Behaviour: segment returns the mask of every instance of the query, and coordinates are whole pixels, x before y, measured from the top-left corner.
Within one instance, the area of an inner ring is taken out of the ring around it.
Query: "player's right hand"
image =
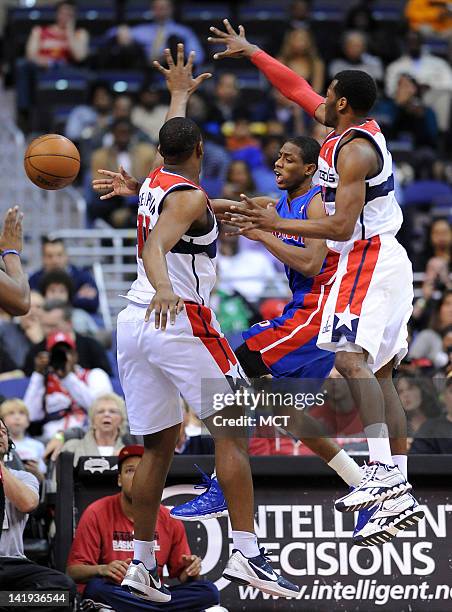
[[[116,196],[138,196],[141,185],[138,180],[128,174],[121,165],[118,173],[103,169],[99,169],[98,173],[103,175],[107,178],[97,179],[92,180],[92,186],[95,191],[104,191],[109,190],[109,192],[99,197],[102,201]]]
[[[18,206],[13,207],[15,208],[9,208],[5,216],[2,231],[0,235],[0,251],[8,250],[11,249],[16,250],[20,253],[23,247],[23,230],[22,225],[23,213],[21,213]]]
[[[176,317],[184,308],[184,302],[182,298],[178,296],[170,288],[165,288],[163,289],[158,289],[155,294],[146,312],[145,319],[147,323],[150,319],[152,312],[155,312],[155,328],[158,329],[165,330],[167,325],[168,311],[170,315],[170,324],[175,325]]]
[[[107,578],[117,583],[121,583],[127,571],[127,569],[130,563],[131,559],[130,558],[125,561],[121,560],[114,560],[108,564],[99,566],[99,572],[100,576]]]
[[[208,42],[215,44],[222,44],[226,45],[226,50],[218,53],[214,53],[214,59],[229,58],[250,57],[258,48],[257,46],[250,43],[245,36],[245,30],[243,26],[239,24],[239,34],[234,30],[227,19],[224,19],[223,22],[227,31],[224,32],[215,27],[210,27],[210,30],[215,36],[208,37]]]

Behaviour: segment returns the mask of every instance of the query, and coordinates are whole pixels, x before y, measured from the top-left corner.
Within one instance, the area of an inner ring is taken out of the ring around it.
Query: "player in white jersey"
[[[160,130],[159,143],[162,164],[141,185],[125,173],[102,172],[110,179],[95,181],[96,189],[110,188],[108,196],[139,193],[137,248],[138,276],[127,296],[130,304],[118,315],[117,332],[119,374],[125,395],[131,433],[143,436],[145,452],[133,480],[134,557],[121,584],[139,596],[155,602],[168,602],[171,596],[158,577],[154,551],[156,544],[153,540],[157,515],[166,478],[180,432],[183,416],[180,394],[204,421],[216,441],[216,472],[227,499],[233,532],[234,549],[224,573],[225,578],[254,586],[276,596],[297,597],[300,588],[274,572],[258,543],[254,530],[253,488],[245,433],[233,427],[232,431],[214,419],[216,413],[213,395],[231,395],[231,383],[245,379],[236,357],[222,333],[209,304],[211,291],[216,280],[215,269],[217,226],[207,195],[199,186],[203,146],[200,131],[194,122],[184,117],[187,100],[206,75],[192,79],[193,53],[185,67],[183,45],[179,45],[176,66],[167,50],[168,70],[157,65],[166,78],[171,95],[170,118]],[[242,415],[238,409],[233,408],[225,413],[233,419]]]
[[[363,71],[352,70],[337,73],[328,89],[326,99],[314,92],[304,79],[246,40],[243,27],[236,33],[225,19],[226,32],[213,28],[211,42],[225,44],[227,49],[214,57],[248,57],[284,95],[299,104],[320,123],[334,128],[323,144],[319,160],[320,182],[329,216],[314,220],[290,220],[280,218],[273,205],[265,209],[253,205],[232,219],[241,228],[256,228],[313,238],[327,239],[330,248],[340,253],[337,275],[324,309],[317,346],[336,352],[335,366],[348,382],[355,401],[359,407],[369,446],[370,464],[360,485],[336,503],[336,509],[350,511],[363,508],[363,502],[386,486],[394,497],[361,512],[354,536],[355,542],[365,545],[389,540],[401,529],[421,519],[424,514],[408,491],[412,488],[407,481],[406,418],[392,380],[392,371],[407,352],[407,325],[412,309],[412,267],[405,251],[395,238],[402,221],[402,214],[395,198],[391,156],[378,124],[367,118],[377,95],[375,81]]]

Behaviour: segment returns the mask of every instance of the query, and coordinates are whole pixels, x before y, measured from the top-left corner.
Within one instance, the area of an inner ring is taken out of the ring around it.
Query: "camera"
[[[67,362],[67,354],[70,349],[66,346],[62,344],[57,344],[51,349],[50,354],[49,361],[49,365],[54,371],[58,371],[65,370]]]

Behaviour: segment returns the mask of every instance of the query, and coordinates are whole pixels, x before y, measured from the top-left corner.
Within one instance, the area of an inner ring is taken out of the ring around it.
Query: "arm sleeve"
[[[253,63],[280,92],[286,97],[301,106],[310,116],[314,117],[316,109],[325,102],[324,98],[315,92],[305,79],[300,76],[283,64],[260,49],[252,55],[250,59]]]
[[[29,410],[31,422],[38,421],[44,418],[45,415],[43,405],[45,389],[44,380],[44,376],[37,372],[33,372],[24,396],[24,402]]]
[[[101,535],[96,514],[92,508],[88,507],[84,512],[77,527],[67,562],[67,566],[76,565],[96,565],[102,562],[101,555]]]
[[[190,555],[191,553],[183,523],[174,519],[170,519],[173,524],[173,531],[170,556],[167,565],[170,578],[179,577],[185,567],[185,566],[182,562],[182,554]]]

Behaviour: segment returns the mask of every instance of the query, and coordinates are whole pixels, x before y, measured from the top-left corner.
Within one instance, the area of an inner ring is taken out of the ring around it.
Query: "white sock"
[[[134,539],[134,556],[133,558],[142,562],[148,570],[152,570],[156,566],[155,551],[156,541],[146,541],[138,540]]]
[[[390,445],[388,429],[387,425],[384,423],[375,423],[364,428],[364,432],[367,438],[369,451],[369,458],[370,462],[376,461],[390,466],[394,465],[393,463]]]
[[[407,455],[393,455],[392,458],[394,465],[398,467],[400,471],[407,480],[408,478],[408,473],[407,464],[408,460]]]
[[[233,547],[241,552],[245,557],[250,558],[260,555],[260,551],[258,546],[257,537],[254,533],[241,531],[234,531],[233,529],[232,533],[233,543]]]
[[[349,486],[358,486],[363,476],[363,474],[356,462],[342,449],[337,454],[328,464]]]

